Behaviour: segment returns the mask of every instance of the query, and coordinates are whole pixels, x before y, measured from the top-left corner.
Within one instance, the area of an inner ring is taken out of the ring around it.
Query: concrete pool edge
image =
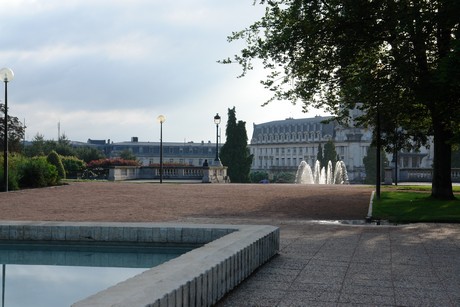
[[[46,240],[79,241],[144,242],[200,244],[204,245],[185,254],[73,304],[74,307],[90,306],[209,306],[215,303],[254,271],[258,267],[267,261],[279,251],[279,227],[263,225],[224,225],[161,223],[136,223],[56,222],[0,221],[0,240]]]

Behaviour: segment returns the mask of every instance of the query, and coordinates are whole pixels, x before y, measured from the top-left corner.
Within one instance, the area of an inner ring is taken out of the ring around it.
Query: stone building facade
[[[313,168],[317,158],[319,143],[324,148],[325,143],[330,140],[334,143],[337,153],[346,166],[350,182],[362,183],[366,175],[363,160],[366,155],[372,139],[372,132],[371,128],[356,127],[352,119],[347,126],[340,125],[335,121],[328,121],[332,118],[318,116],[311,118],[289,119],[268,122],[254,125],[253,133],[249,147],[253,156],[252,171],[262,171],[272,175],[278,172],[295,172],[303,159]],[[418,168],[431,166],[432,160],[432,153],[424,148],[419,152],[402,152],[398,154],[398,166]],[[386,155],[389,162],[393,160],[393,154]],[[352,117],[358,115],[356,110]]]

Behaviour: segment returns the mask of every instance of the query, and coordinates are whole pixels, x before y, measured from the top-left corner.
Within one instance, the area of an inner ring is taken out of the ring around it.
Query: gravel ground
[[[72,182],[62,186],[0,193],[1,220],[82,221],[155,222],[165,221],[174,222],[195,219],[213,219],[282,220],[338,219],[342,220],[355,219],[364,219],[367,214],[372,187],[360,185],[307,185],[285,184],[217,184],[153,183],[117,182]]]

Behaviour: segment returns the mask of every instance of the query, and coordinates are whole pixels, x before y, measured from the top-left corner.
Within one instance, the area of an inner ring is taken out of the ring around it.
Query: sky
[[[236,64],[224,65],[216,61],[235,55],[244,46],[242,42],[228,42],[227,38],[232,32],[244,29],[263,15],[264,6],[253,4],[253,0],[185,0],[167,1],[144,0],[0,0],[0,66],[11,68],[16,76],[8,85],[8,99],[9,115],[18,117],[26,126],[26,140],[32,140],[38,133],[46,139],[57,140],[59,131],[70,140],[85,142],[89,139],[108,140],[115,142],[129,141],[133,136],[144,142],[158,142],[160,138],[160,125],[156,119],[161,113],[166,119],[163,125],[163,142],[216,142],[216,128],[213,118],[217,112],[222,117],[221,134],[224,143],[228,109],[235,107],[237,120],[245,121],[249,141],[252,135],[253,125],[275,120],[326,115],[322,110],[312,110],[303,114],[301,103],[293,105],[289,102],[273,102],[264,107],[260,106],[272,95],[259,83],[267,73],[261,68],[250,72],[246,77],[238,78],[242,68]],[[0,86],[0,96],[3,101],[3,86]]]

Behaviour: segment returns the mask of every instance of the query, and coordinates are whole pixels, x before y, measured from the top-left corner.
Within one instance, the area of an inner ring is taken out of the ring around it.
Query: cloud
[[[57,122],[61,121],[61,129],[73,140],[101,139],[128,140],[133,135],[145,140],[153,140],[157,137],[155,119],[160,114],[166,114],[165,138],[169,141],[195,140],[214,140],[212,116],[218,111],[226,121],[227,109],[236,106],[238,118],[252,124],[277,119],[288,114],[293,117],[303,117],[300,106],[293,108],[289,103],[277,104],[264,108],[259,107],[270,95],[258,82],[265,74],[261,71],[254,71],[242,79],[237,79],[241,69],[236,66],[216,64],[217,60],[230,56],[241,48],[241,43],[228,44],[226,36],[249,25],[263,14],[265,8],[246,0],[225,1],[199,0],[194,1],[184,0],[173,1],[141,0],[128,1],[116,0],[54,0],[40,1],[26,0],[10,1],[0,0],[2,8],[0,12],[0,58],[4,61],[0,65],[13,68],[16,77],[9,85],[9,105],[13,115],[26,120],[30,140],[37,132],[53,139],[57,134]]]

